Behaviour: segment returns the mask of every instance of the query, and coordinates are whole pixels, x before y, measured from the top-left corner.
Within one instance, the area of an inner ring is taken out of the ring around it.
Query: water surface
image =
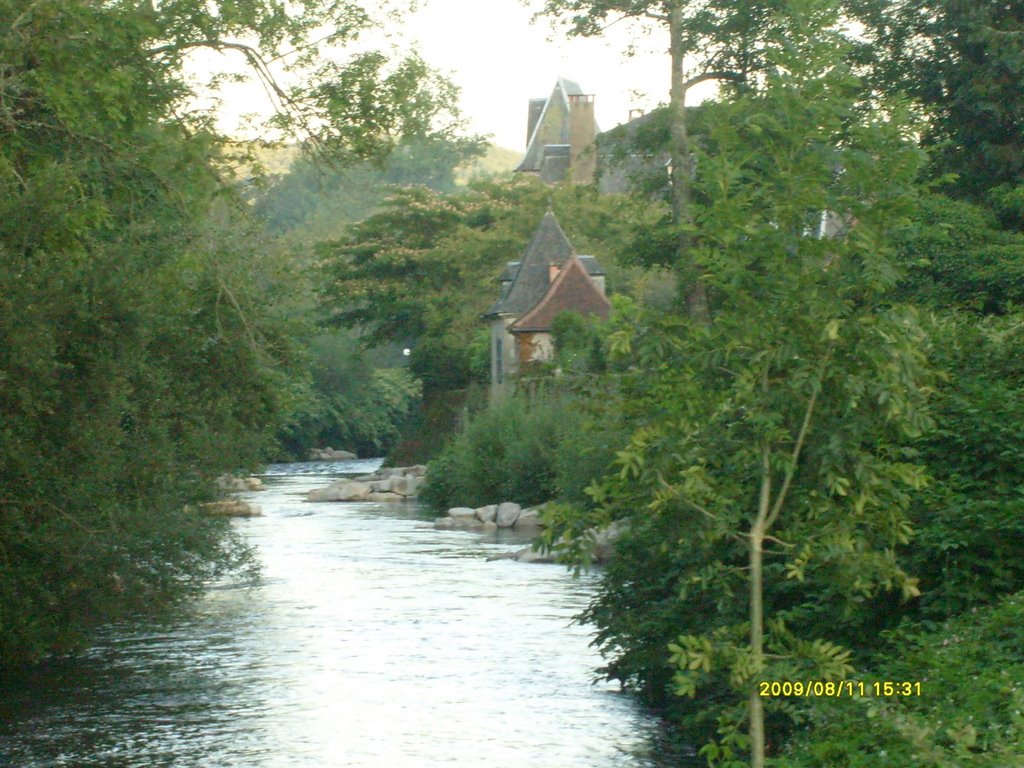
[[[306,503],[305,492],[343,473],[366,472],[374,463],[272,465],[263,479],[269,490],[243,495],[261,506],[264,516],[233,522],[257,549],[264,573],[258,587],[222,584],[170,621],[110,627],[85,657],[51,665],[0,687],[0,765],[22,768],[112,766],[234,768],[432,768],[442,766],[509,768],[653,768],[657,722],[611,686],[591,684],[599,658],[588,645],[590,630],[571,623],[594,589],[594,575],[574,579],[561,567],[486,559],[524,545],[515,535],[438,531],[417,505]]]

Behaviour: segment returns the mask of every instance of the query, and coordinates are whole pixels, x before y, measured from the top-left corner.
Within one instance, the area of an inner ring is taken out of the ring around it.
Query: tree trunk
[[[672,71],[670,96],[671,176],[673,222],[676,228],[676,262],[680,270],[680,290],[685,297],[687,312],[690,317],[702,321],[708,321],[708,307],[705,287],[699,271],[690,254],[691,236],[685,228],[693,222],[690,206],[693,169],[686,119],[686,89],[683,70],[685,61],[685,53],[682,36],[683,22],[683,4],[680,0],[673,3],[669,13],[670,50]]]
[[[765,732],[763,703],[758,689],[764,663],[764,652],[763,623],[764,619],[763,598],[763,546],[771,499],[771,474],[768,447],[762,448],[762,479],[757,518],[750,531],[749,548],[750,585],[749,606],[751,655],[755,672],[751,684],[749,707],[749,727],[751,768],[763,768],[765,757]]]

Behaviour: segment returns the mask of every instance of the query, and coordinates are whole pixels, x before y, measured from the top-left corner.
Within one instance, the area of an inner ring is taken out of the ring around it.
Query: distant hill
[[[473,179],[488,178],[499,178],[507,176],[519,165],[523,156],[521,152],[494,145],[488,145],[485,155],[456,170],[455,179],[457,184],[464,185]],[[240,143],[232,145],[228,149],[240,154],[247,149],[263,167],[265,174],[272,177],[280,177],[288,172],[294,160],[301,155],[299,148],[293,144],[266,146]],[[236,162],[236,173],[241,179],[252,175],[252,165],[246,162]]]
[[[494,145],[488,145],[485,155],[469,164],[456,170],[456,182],[462,185],[473,179],[502,177],[507,176],[519,165],[523,157],[523,153]]]

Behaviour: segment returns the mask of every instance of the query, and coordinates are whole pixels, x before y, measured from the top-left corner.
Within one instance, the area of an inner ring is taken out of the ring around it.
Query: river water
[[[16,768],[124,766],[134,768],[433,768],[439,766],[506,768],[656,768],[670,763],[658,746],[658,723],[612,686],[591,683],[599,658],[589,646],[590,629],[571,624],[595,587],[595,575],[574,579],[563,567],[486,559],[525,545],[511,531],[490,535],[434,529],[429,517],[415,505],[306,503],[305,492],[343,474],[369,472],[377,462],[274,465],[264,477],[265,491],[242,496],[260,505],[264,516],[233,522],[257,549],[264,573],[258,585],[217,584],[204,598],[167,621],[109,627],[87,655],[44,668],[0,686],[0,766]]]

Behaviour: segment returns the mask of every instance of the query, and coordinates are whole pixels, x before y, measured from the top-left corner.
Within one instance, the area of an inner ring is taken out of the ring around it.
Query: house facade
[[[499,279],[501,295],[483,317],[491,329],[491,370],[492,392],[502,391],[508,381],[526,370],[531,364],[551,361],[555,355],[551,326],[557,316],[566,310],[607,319],[611,305],[605,295],[604,273],[594,256],[577,255],[553,213],[547,212],[519,261],[509,263]]]

